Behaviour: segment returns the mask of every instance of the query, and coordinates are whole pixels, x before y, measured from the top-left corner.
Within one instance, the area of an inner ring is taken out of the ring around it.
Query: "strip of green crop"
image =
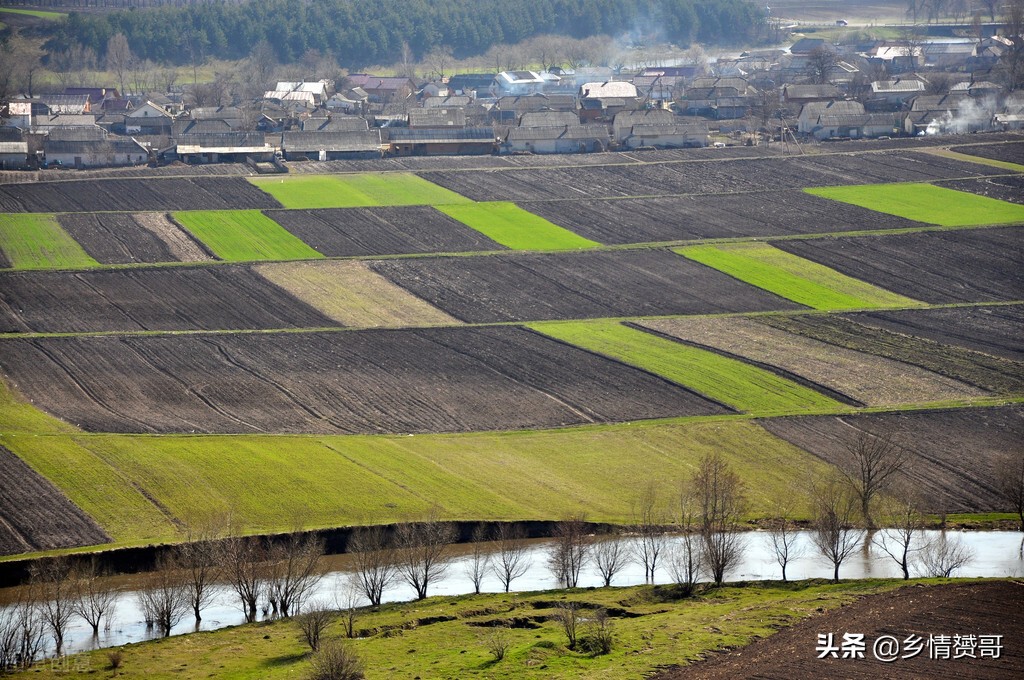
[[[823,310],[841,310],[871,308],[916,306],[922,303],[843,274],[830,268],[786,252],[764,243],[737,243],[729,244],[684,247],[674,250],[679,254],[723,272],[735,278],[811,308]]]
[[[1012,203],[970,193],[927,184],[882,184],[815,188],[803,189],[808,193],[818,196],[913,220],[944,226],[964,226],[984,224],[1014,223],[1024,221],[1024,205]]]
[[[175,219],[206,245],[220,258],[227,261],[282,260],[320,258],[325,257],[258,210],[230,210],[226,211],[188,211],[175,213]]]
[[[458,203],[471,203],[469,199],[410,173],[361,173],[348,175],[315,175],[284,177],[255,177],[248,180],[278,200],[284,207],[305,209],[416,205],[438,205]]]
[[[743,412],[766,415],[799,411],[820,412],[842,408],[841,404],[815,391],[745,362],[667,339],[613,322],[548,322],[529,324],[530,328],[556,339],[593,351],[654,373]]]
[[[54,21],[66,18],[69,14],[48,11],[36,10],[17,9],[4,7],[5,8],[0,8],[0,14],[4,13],[11,14],[19,14]]]
[[[0,214],[0,247],[14,268],[23,269],[58,268],[65,267],[92,267],[99,266],[98,262],[89,256],[83,249],[58,223],[53,214]]]
[[[485,202],[481,203],[437,206],[436,209],[478,231],[494,241],[514,250],[566,250],[596,247],[601,245],[529,212],[510,202]]]

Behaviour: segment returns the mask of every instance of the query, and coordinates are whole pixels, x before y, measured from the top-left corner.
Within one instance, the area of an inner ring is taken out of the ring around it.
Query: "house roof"
[[[381,77],[364,74],[353,74],[348,77],[350,87],[360,87],[367,91],[397,91],[405,88],[414,89],[414,84],[409,78],[401,77]]]
[[[60,127],[56,127],[50,130],[48,138],[54,141],[93,141],[106,139],[108,135],[107,131],[100,127],[95,125],[86,125],[88,126]]]
[[[651,136],[708,136],[708,127],[706,123],[676,123],[674,124],[648,124],[634,125],[630,132],[632,136],[650,137]]]
[[[804,105],[801,110],[800,118],[804,119],[808,118],[815,119],[822,115],[859,115],[865,113],[863,104],[855,101],[834,100],[827,102],[810,102]]]
[[[912,111],[952,110],[960,109],[970,97],[965,93],[959,93],[957,94],[935,95],[923,95],[916,97],[913,101],[911,108]]]
[[[33,127],[39,127],[78,126],[94,126],[96,118],[93,114],[56,114],[58,115],[35,116],[33,119]]]
[[[446,97],[431,97],[425,100],[423,106],[425,108],[441,108],[457,106],[465,107],[472,103],[473,99],[465,95],[450,95]]]
[[[28,144],[26,141],[0,141],[0,154],[27,154]]]
[[[522,127],[510,128],[506,140],[511,141],[541,141],[559,139],[592,139],[609,140],[609,135],[607,127],[603,125],[576,125],[532,127]]]
[[[264,92],[263,99],[293,102],[299,102],[307,104],[311,106],[315,105],[315,98],[313,94],[308,92],[290,91],[283,91],[276,90]]]
[[[624,126],[645,125],[657,125],[672,124],[677,118],[673,112],[663,109],[652,109],[650,110],[623,111],[616,114],[613,123],[614,127],[619,128]]]
[[[581,85],[579,91],[580,96],[585,98],[596,99],[618,98],[627,99],[637,97],[637,90],[634,84],[624,81],[608,81],[606,82],[591,82]]]
[[[545,81],[538,72],[528,71],[503,71],[496,75],[496,80],[507,85],[530,84],[541,84]]]
[[[88,95],[62,95],[44,95],[39,97],[37,101],[48,107],[53,113],[83,113],[89,108],[90,100]]]
[[[791,54],[808,54],[818,48],[823,48],[835,51],[824,39],[816,38],[802,38],[790,47]]]
[[[177,136],[178,147],[187,147],[205,151],[207,150],[233,148],[263,148],[268,146],[262,132],[222,132],[218,133],[206,133],[182,134]],[[199,151],[193,150],[186,153],[194,153]]]
[[[409,127],[448,127],[461,128],[466,126],[466,116],[465,109],[461,107],[442,108],[410,109],[408,113]]]
[[[32,106],[31,102],[10,102],[9,107],[9,116],[27,116],[31,115],[31,110]]]
[[[87,154],[92,153],[97,154],[116,153],[125,154],[148,153],[147,149],[130,137],[111,136],[103,139],[79,140],[55,140],[51,136],[43,140],[43,149],[45,154]]]
[[[1000,86],[989,81],[981,81],[969,82],[965,81],[953,85],[950,89],[950,94],[965,93],[969,93],[973,91],[990,90],[1001,90]]]
[[[221,106],[219,107],[197,107],[190,109],[189,115],[192,119],[199,120],[236,120],[245,117],[242,111],[239,107],[229,106]]]
[[[522,115],[519,122],[519,127],[554,127],[579,124],[579,116],[574,112],[548,111],[543,111],[539,112],[527,112]]]
[[[492,128],[457,128],[427,129],[387,128],[388,134],[391,141],[399,142],[438,143],[493,142],[495,137]]]
[[[890,113],[876,113],[866,114],[832,114],[819,116],[818,125],[825,127],[853,127],[876,126],[900,126],[902,115]]]
[[[457,74],[451,77],[448,82],[449,90],[457,91],[461,91],[483,89],[485,90],[489,88],[495,77],[495,73],[484,73],[480,74]]]
[[[305,132],[299,131],[282,133],[282,147],[288,152],[313,152],[321,150],[336,152],[379,151],[381,144],[380,129],[366,130],[329,132],[317,131]]]
[[[906,93],[921,92],[925,91],[925,84],[919,80],[913,79],[897,79],[893,80],[884,80],[872,82],[871,87],[874,94],[887,94]]]
[[[838,98],[842,95],[839,90],[835,85],[829,84],[787,84],[784,89],[784,95],[788,100],[803,99],[831,99]]]
[[[519,115],[531,111],[551,110],[556,111],[575,111],[577,107],[577,101],[575,95],[563,94],[532,94],[534,95],[510,96],[501,97],[496,104],[497,109],[506,111],[510,110],[514,111]]]

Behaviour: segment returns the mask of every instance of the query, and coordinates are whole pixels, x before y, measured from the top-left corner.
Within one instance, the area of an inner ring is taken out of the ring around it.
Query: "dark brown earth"
[[[1014,141],[1016,142],[979,145],[955,146],[950,148],[955,151],[961,153],[989,159],[1020,164],[1024,165],[1024,141]]]
[[[910,228],[924,225],[917,222],[850,205],[839,207],[835,202],[795,190],[775,192],[761,192],[719,196],[694,196],[639,199],[543,201],[521,203],[521,207],[584,236],[602,243],[610,244],[822,233],[856,230]]]
[[[663,249],[547,254],[533,254],[380,260],[369,263],[374,270],[449,314],[467,322],[492,322],[748,311],[800,309],[798,305]]]
[[[772,244],[778,248],[836,269],[843,273],[915,299],[931,303],[1008,301],[1024,299],[1024,227],[985,228],[920,233],[783,241]]]
[[[329,257],[505,250],[503,246],[429,206],[339,209],[265,211],[266,215],[316,250]]]
[[[843,465],[849,462],[850,454],[845,445],[855,440],[861,431],[876,434],[892,431],[896,442],[912,454],[906,478],[914,488],[922,493],[931,512],[987,512],[1005,509],[1005,502],[1000,499],[995,487],[995,465],[1001,455],[1019,450],[1024,439],[1024,407],[1015,405],[1003,407],[986,407],[900,413],[866,414],[839,417],[831,416],[783,417],[757,421],[763,428],[832,464]]]
[[[1024,203],[1024,176],[1018,175],[994,177],[980,179],[958,180],[936,183],[942,186],[952,189],[973,193],[996,199],[1017,203]]]
[[[232,177],[198,177],[188,178],[81,180],[27,184],[0,185],[0,212],[65,212],[201,210],[247,208],[281,208],[280,203],[242,178]]]
[[[0,555],[6,555],[110,542],[110,538],[98,525],[54,486],[7,449],[0,445]]]
[[[221,265],[200,267],[162,267],[73,272],[0,272],[0,332],[83,332],[106,331],[255,329],[303,327],[335,327],[337,323],[244,266]]]
[[[541,428],[575,424],[730,412],[726,408],[653,375],[520,328],[493,327],[318,333],[229,334],[121,337],[106,336],[0,340],[0,367],[18,391],[40,408],[88,431],[120,432],[311,433],[408,433]]]
[[[145,228],[131,213],[74,213],[57,215],[58,222],[83,248],[86,253],[102,264],[155,263],[180,261],[181,259],[168,242],[163,240],[152,230]],[[195,249],[202,251],[204,247],[185,230],[178,228],[178,238],[189,240]],[[174,228],[169,222],[167,228]],[[159,219],[160,215],[152,215]]]
[[[955,678],[985,680],[1016,680],[1024,676],[1024,584],[1017,580],[906,586],[894,592],[865,596],[851,604],[803,621],[744,647],[712,656],[708,660],[658,674],[656,680],[724,679],[749,678],[788,680],[838,678],[855,679],[933,680],[939,678]],[[1000,659],[929,659],[928,635],[1003,635]],[[818,633],[833,633],[836,641],[841,642],[845,633],[863,633],[869,645],[864,659],[817,659]],[[922,637],[926,644],[921,655],[886,663],[876,660],[872,652],[873,642],[883,635],[891,635],[902,641],[911,635]]]

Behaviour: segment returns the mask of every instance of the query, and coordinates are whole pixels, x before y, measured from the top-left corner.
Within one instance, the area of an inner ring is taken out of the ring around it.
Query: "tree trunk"
[[[834,566],[834,571],[833,582],[838,584],[839,580],[839,569],[840,565],[837,561]]]

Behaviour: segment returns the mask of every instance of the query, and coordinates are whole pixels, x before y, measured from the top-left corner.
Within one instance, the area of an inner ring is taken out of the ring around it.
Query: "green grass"
[[[842,407],[839,403],[815,391],[745,362],[667,339],[613,322],[599,321],[595,322],[550,322],[530,324],[531,328],[549,336],[610,357],[659,375],[740,411],[761,415],[798,412],[826,412]]]
[[[47,11],[4,8],[0,8],[0,14],[4,13],[25,15],[50,20],[59,20],[67,17],[67,13],[60,13]]]
[[[791,583],[758,582],[707,589],[690,598],[676,600],[670,587],[640,586],[571,591],[433,597],[420,602],[385,604],[376,611],[360,610],[354,623],[357,630],[380,631],[345,643],[364,663],[367,680],[390,678],[536,678],[553,679],[602,678],[621,680],[652,676],[657,669],[696,660],[715,650],[741,647],[799,621],[851,603],[863,596],[888,592],[906,585],[902,581],[878,579],[831,584],[816,580]],[[307,677],[310,662],[296,622],[282,619],[124,646],[122,667],[114,673],[119,677],[151,680],[212,677],[231,679]],[[628,616],[611,617],[612,652],[599,656],[568,650],[562,629],[554,619],[556,601],[569,601],[628,612]],[[56,664],[42,663],[24,675],[35,678],[66,677],[71,669],[110,678],[106,650],[95,650]],[[481,625],[515,618],[537,620],[536,628],[509,628],[505,631],[509,644],[505,659],[495,662],[489,654],[486,639],[491,627]],[[340,616],[328,626],[325,639],[342,635]],[[914,580],[915,587],[936,582]]]
[[[62,229],[53,215],[47,214],[0,214],[0,248],[16,269],[27,269],[99,266],[99,263],[89,256],[76,241]]]
[[[595,247],[602,244],[582,237],[525,210],[510,202],[488,202],[474,204],[438,206],[436,209],[478,231],[494,241],[514,250],[565,250]]]
[[[811,308],[825,310],[840,310],[885,307],[905,307],[923,304],[910,298],[899,295],[763,243],[738,243],[713,246],[694,246],[675,249],[677,253],[723,272],[735,278]]]
[[[410,173],[361,173],[349,175],[320,175],[249,178],[250,182],[271,195],[287,208],[334,208],[413,205],[439,205],[457,203],[471,203],[469,199]]]
[[[917,221],[943,226],[961,226],[1008,223],[1024,221],[1024,206],[987,197],[926,184],[883,184],[805,189],[806,193]]]
[[[258,210],[230,210],[226,211],[189,211],[174,213],[175,219],[206,245],[221,259],[229,261],[282,260],[320,258],[324,256],[306,244]]]

